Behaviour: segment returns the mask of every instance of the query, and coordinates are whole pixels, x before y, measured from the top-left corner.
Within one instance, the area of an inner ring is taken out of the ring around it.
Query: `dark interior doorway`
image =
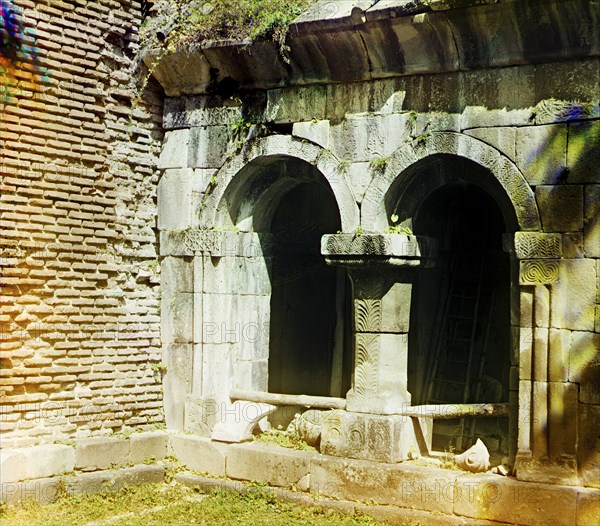
[[[273,250],[271,273],[272,286],[269,365],[269,392],[343,397],[350,387],[351,366],[350,323],[343,323],[349,318],[349,298],[348,281],[345,271],[327,266],[320,252],[320,242],[322,234],[338,232],[341,228],[337,204],[329,188],[318,182],[314,181],[300,184],[289,191],[281,200],[272,218]]]
[[[414,404],[497,403],[508,402],[510,358],[510,263],[508,254],[502,250],[502,234],[507,231],[500,209],[492,197],[477,185],[466,183],[452,183],[432,192],[420,205],[413,220],[414,233],[436,237],[441,245],[435,268],[420,270],[413,296],[409,345],[409,387]],[[492,455],[508,455],[508,420],[504,418],[464,418],[455,420],[435,420],[433,431],[433,449],[441,451],[461,451],[471,446],[477,437],[483,440]]]

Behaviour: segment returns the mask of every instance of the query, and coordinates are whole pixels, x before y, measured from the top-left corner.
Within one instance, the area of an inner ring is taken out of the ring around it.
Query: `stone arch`
[[[317,170],[331,189],[339,210],[343,232],[354,232],[359,224],[359,210],[354,196],[344,174],[339,168],[340,162],[332,153],[311,142],[286,135],[273,135],[256,139],[249,144],[244,151],[228,159],[216,174],[216,184],[212,191],[208,193],[200,210],[200,228],[208,228],[214,225],[236,227],[243,231],[256,231],[261,229],[252,216],[256,211],[268,217],[268,208],[291,186],[284,181],[304,182],[309,176],[301,167],[293,173],[286,172],[286,161],[300,161]],[[250,186],[269,166],[273,166],[281,160],[282,172],[274,174],[258,192]]]
[[[517,167],[510,159],[491,146],[475,138],[455,132],[432,132],[420,144],[414,141],[405,143],[392,154],[384,170],[377,174],[367,189],[362,205],[361,222],[364,232],[383,232],[389,225],[386,207],[386,199],[393,186],[402,185],[409,168],[425,158],[441,154],[463,157],[487,169],[502,189],[510,205],[503,210],[506,216],[513,215],[514,230],[529,231],[541,231],[541,221],[534,193]],[[480,181],[484,186],[487,181]]]

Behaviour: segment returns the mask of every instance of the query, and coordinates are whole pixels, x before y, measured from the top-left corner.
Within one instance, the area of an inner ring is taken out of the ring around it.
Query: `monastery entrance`
[[[489,194],[474,184],[455,182],[434,191],[420,205],[413,219],[414,233],[436,238],[439,242],[439,254],[434,268],[419,271],[413,292],[409,349],[409,389],[416,404],[508,403],[510,358],[510,256],[502,250],[502,236],[506,229],[500,210]],[[434,450],[464,450],[472,445],[476,437],[482,438],[492,453],[508,455],[508,425],[506,417],[477,419],[467,417],[454,420],[435,420],[432,444]]]
[[[343,397],[350,387],[351,368],[349,323],[344,323],[349,308],[346,271],[327,266],[320,252],[321,235],[340,230],[341,224],[336,202],[330,190],[319,181],[299,184],[282,197],[274,213],[271,225],[273,244],[271,275],[271,309],[269,363],[269,391],[274,393],[330,396]]]

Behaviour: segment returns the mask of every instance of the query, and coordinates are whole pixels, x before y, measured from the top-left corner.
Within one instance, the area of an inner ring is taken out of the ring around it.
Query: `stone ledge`
[[[27,501],[33,501],[42,504],[48,504],[56,500],[59,492],[65,491],[69,495],[91,495],[111,491],[118,491],[126,485],[137,485],[147,483],[158,483],[164,481],[164,466],[139,465],[134,467],[90,473],[83,473],[70,476],[43,478],[21,482],[4,483],[0,484],[0,502],[15,506],[21,505]]]

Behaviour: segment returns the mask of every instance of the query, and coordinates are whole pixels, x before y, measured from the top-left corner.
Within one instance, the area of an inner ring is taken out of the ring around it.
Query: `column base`
[[[547,458],[535,459],[530,451],[518,452],[515,461],[514,471],[518,480],[530,482],[535,482],[566,485],[579,485],[579,479],[577,471],[577,464],[574,457],[567,455],[564,456],[561,462],[550,462]]]
[[[321,453],[329,455],[390,463],[395,463],[418,457],[420,452],[412,418],[398,415],[392,416],[358,413],[338,410],[331,413],[323,420],[321,439]]]

